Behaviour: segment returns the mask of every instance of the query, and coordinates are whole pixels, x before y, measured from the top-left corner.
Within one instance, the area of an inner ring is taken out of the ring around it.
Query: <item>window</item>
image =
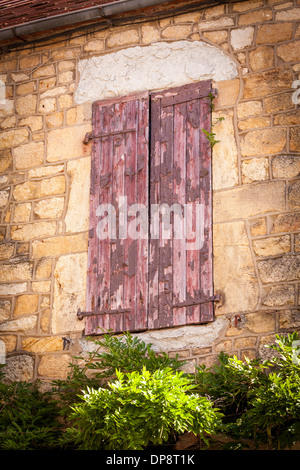
[[[93,106],[93,130],[90,136],[93,140],[91,180],[90,219],[86,312],[77,312],[80,317],[86,316],[85,334],[99,334],[109,329],[116,333],[127,331],[137,331],[208,322],[213,321],[212,237],[211,147],[202,129],[210,130],[211,112],[209,95],[212,91],[210,80],[154,93],[146,93],[97,102]]]

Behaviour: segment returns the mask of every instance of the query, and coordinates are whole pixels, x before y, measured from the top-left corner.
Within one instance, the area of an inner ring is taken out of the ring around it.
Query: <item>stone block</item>
[[[11,382],[20,381],[31,381],[34,377],[34,360],[32,356],[25,354],[14,356],[6,358],[6,365],[3,371],[5,374],[7,380]]]
[[[262,304],[266,306],[273,307],[277,307],[287,305],[291,305],[295,304],[295,286],[286,284],[282,285],[272,286],[270,289],[262,299]]]
[[[213,232],[214,234],[213,242],[214,250],[214,284],[216,291],[221,291],[225,297],[225,302],[218,310],[220,314],[231,313],[238,311],[248,311],[254,309],[258,300],[258,285],[248,240],[244,223],[240,221],[231,223],[215,224]]]
[[[22,316],[17,319],[8,321],[0,325],[0,331],[5,332],[5,331],[9,332],[13,332],[24,333],[32,332],[36,329],[37,321],[37,316],[35,315],[31,315],[27,316]]]
[[[295,182],[289,184],[288,191],[288,208],[291,209],[299,209],[300,207],[300,180],[296,180]]]
[[[125,46],[131,44],[138,43],[139,41],[139,33],[138,29],[128,29],[126,30],[122,30],[113,32],[108,38],[107,41],[107,47],[110,48]]]
[[[71,253],[87,252],[88,244],[88,238],[87,233],[82,233],[76,235],[60,236],[49,238],[41,241],[37,240],[32,243],[32,254],[33,258],[49,257],[53,257]]]
[[[229,27],[234,26],[234,21],[231,17],[227,17],[225,16],[219,19],[204,21],[200,21],[199,24],[199,31],[214,30],[223,29]]]
[[[214,43],[219,44],[221,44],[227,41],[228,34],[226,30],[224,31],[211,31],[205,32],[203,33],[203,37]]]
[[[254,240],[253,243],[253,248],[256,255],[262,257],[271,256],[275,256],[280,254],[287,253],[291,251],[291,244],[290,235],[285,235],[280,237],[270,237],[262,239]]]
[[[51,176],[56,174],[63,173],[64,171],[64,165],[49,165],[29,170],[28,173],[29,178],[38,178]]]
[[[69,371],[69,366],[71,359],[69,355],[65,354],[48,354],[43,355],[38,366],[38,374],[43,377],[55,378],[60,379],[66,378]]]
[[[45,98],[47,99],[42,99],[39,104],[39,112],[47,114],[55,112],[57,108],[56,102],[56,98]]]
[[[267,69],[273,67],[274,63],[274,51],[273,47],[269,46],[262,46],[252,50],[249,54],[249,58],[251,67],[253,71],[255,71]]]
[[[160,39],[160,32],[157,26],[155,25],[149,24],[145,24],[141,26],[141,33],[142,43],[145,44],[151,43]]]
[[[49,236],[50,237],[56,234],[56,222],[33,222],[35,223],[24,224],[26,225],[11,226],[11,239],[14,240],[26,241],[32,239],[40,238]]]
[[[13,335],[4,335],[2,336],[1,337],[2,342],[3,341],[5,345],[5,349],[6,353],[10,353],[15,351],[16,349],[17,341],[17,337]]]
[[[53,64],[39,67],[33,71],[32,76],[34,78],[42,78],[50,76],[55,75],[55,69]]]
[[[271,233],[288,232],[296,231],[300,230],[300,216],[299,212],[294,212],[296,213],[291,213],[281,214],[276,217],[273,223],[272,230],[271,228]]]
[[[294,155],[282,155],[273,157],[272,162],[272,174],[273,178],[285,178],[291,179],[300,176],[300,156]]]
[[[32,291],[36,293],[47,293],[51,291],[51,285],[52,285],[51,281],[35,281],[33,282],[32,283]]]
[[[235,51],[238,51],[243,49],[252,45],[252,43],[254,35],[254,27],[252,26],[248,26],[248,27],[233,29],[231,31],[231,37],[230,39],[231,45]]]
[[[52,330],[53,334],[59,334],[68,331],[81,331],[83,327],[82,322],[78,320],[76,314],[79,308],[85,309],[86,282],[87,262],[87,253],[78,253],[59,257],[56,265],[54,275],[55,280],[54,285],[54,294],[52,320]]]
[[[238,153],[233,124],[233,113],[229,112],[224,113],[220,112],[218,113],[214,113],[213,118],[216,122],[214,126],[214,131],[219,142],[215,144],[213,154],[213,189],[216,190],[234,186],[238,184]],[[221,121],[216,121],[219,117],[225,118]]]
[[[34,294],[26,294],[17,297],[14,311],[14,315],[15,317],[23,315],[33,314],[33,313],[37,312],[38,308],[39,300],[39,296]]]
[[[63,194],[66,188],[65,183],[65,176],[53,176],[55,177],[45,179],[40,181],[27,181],[24,183],[17,185],[14,190],[13,195],[16,201],[25,201],[31,199],[35,199],[48,196]]]
[[[241,152],[243,157],[247,157],[261,155],[274,154],[282,151],[286,143],[286,128],[272,128],[268,129],[257,130],[251,131],[246,134],[241,141]]]
[[[57,218],[61,218],[64,208],[64,197],[51,197],[46,199],[41,200],[35,204],[33,212],[36,217],[40,219]]]
[[[85,158],[68,162],[67,171],[71,178],[71,182],[67,210],[65,218],[66,228],[66,233],[75,232],[81,232],[89,229],[89,215],[90,181],[90,173],[91,163],[90,158]]]
[[[252,236],[266,235],[267,231],[267,227],[266,220],[265,218],[261,218],[257,219],[250,221],[250,231]]]
[[[281,11],[276,13],[275,19],[279,21],[289,21],[300,20],[300,9],[296,7],[297,8],[290,9],[284,10],[286,11]],[[298,4],[299,6],[299,1]]]
[[[60,111],[46,116],[45,123],[46,121],[46,126],[49,128],[61,127],[63,124],[63,122],[64,116],[62,111]]]
[[[290,146],[290,150],[293,152],[300,152],[300,126],[296,127],[294,127],[290,128],[289,132]]]
[[[279,181],[262,182],[231,189],[226,191],[222,191],[214,193],[214,222],[217,223],[223,221],[227,221],[263,215],[264,213],[276,211],[281,211],[285,210],[285,182],[278,180]]]
[[[22,223],[29,222],[31,214],[31,203],[24,203],[20,204],[17,204],[14,209],[13,223],[14,222],[18,222]]]
[[[261,72],[256,72],[248,75],[244,77],[244,98],[247,99],[253,98],[257,100],[258,98],[263,97],[269,94],[281,93],[279,92],[290,90],[293,79],[290,69],[286,66],[282,66],[267,71]]]
[[[12,165],[13,159],[12,161],[12,156],[11,151],[8,147],[7,149],[1,150],[0,151],[0,173],[3,173],[10,169]],[[1,136],[0,138],[1,140]],[[1,147],[1,143],[0,145]]]
[[[0,260],[4,260],[9,259],[13,256],[14,252],[14,244],[12,243],[3,243],[5,244],[0,244]]]
[[[299,60],[300,40],[296,41],[294,41],[290,43],[281,45],[277,47],[277,55],[284,61],[289,63],[294,62],[299,62]]]
[[[35,272],[35,279],[39,280],[48,278],[51,276],[52,270],[52,260],[50,259],[41,259],[37,264]]]
[[[82,144],[86,134],[91,131],[91,124],[84,124],[86,125],[70,127],[62,129],[56,129],[49,132],[48,137],[48,146],[47,161],[52,162],[85,156],[90,154],[90,145]]]
[[[31,352],[36,354],[52,352],[57,351],[63,351],[63,342],[61,337],[52,337],[42,338],[34,337],[31,337],[23,339],[22,344],[22,349],[25,351]]]
[[[285,255],[277,258],[260,261],[257,264],[261,281],[266,284],[270,283],[292,281],[300,279],[300,255]]]
[[[267,113],[271,113],[288,110],[295,107],[292,101],[292,93],[290,92],[288,93],[282,93],[278,95],[273,96],[265,98],[265,110]]]
[[[275,330],[275,324],[276,318],[274,313],[260,313],[259,312],[255,313],[247,314],[246,319],[246,326],[252,333],[256,333],[259,334],[264,333],[271,332]]]
[[[29,55],[20,59],[20,70],[29,69],[31,69],[37,67],[40,63],[40,56],[38,55]]]
[[[1,265],[0,278],[0,282],[8,282],[19,281],[30,280],[32,277],[32,265],[28,262],[19,262],[17,263],[10,263]]]
[[[285,23],[280,23],[260,25],[258,27],[256,42],[257,45],[266,44],[274,44],[279,42],[286,41],[291,39],[293,34],[293,25],[290,21]]]
[[[239,25],[246,25],[256,23],[260,23],[270,21],[273,19],[273,15],[272,10],[271,8],[264,8],[251,12],[245,13],[240,15],[238,21]]]
[[[16,116],[6,117],[3,121],[1,121],[0,125],[1,129],[5,129],[12,128],[16,127]]]
[[[14,146],[18,145],[28,140],[29,134],[27,130],[28,129],[12,129],[14,130],[9,130],[1,132],[0,135],[0,150],[9,149]],[[10,157],[8,157],[8,151],[3,155],[6,160],[9,159],[10,161]],[[5,168],[5,162],[4,165],[1,161],[1,166]]]
[[[37,96],[32,94],[28,94],[30,95],[23,96],[19,98],[17,98],[16,103],[16,111],[19,116],[30,116],[36,113],[37,105]]]
[[[239,2],[235,3],[232,5],[233,11],[239,12],[243,12],[248,10],[255,9],[259,7],[263,6],[264,2],[261,0],[249,0],[246,2]]]
[[[10,192],[8,189],[7,191],[3,190],[5,191],[0,191],[0,209],[5,207],[7,205],[9,198]]]
[[[100,52],[104,51],[105,47],[105,45],[104,40],[98,39],[94,39],[89,41],[84,45],[84,51],[87,52]]]
[[[28,117],[20,119],[19,126],[27,126],[34,132],[42,129],[43,127],[43,118],[40,116],[30,116]]]
[[[279,325],[280,329],[288,329],[290,330],[291,328],[295,329],[299,329],[300,325],[300,314],[299,309],[293,310],[289,310],[283,311],[279,313]]]
[[[300,125],[300,110],[297,110],[297,111],[281,114],[274,116],[274,125]]]
[[[227,107],[234,106],[238,98],[240,87],[240,80],[238,79],[229,80],[221,81],[217,83],[218,93],[217,97],[214,102],[215,108],[226,106]]]
[[[23,283],[11,283],[1,284],[0,287],[0,295],[6,296],[7,295],[13,295],[23,293],[27,291],[27,283]]]
[[[0,323],[2,323],[10,318],[11,312],[11,301],[7,300],[0,300]]]
[[[254,159],[246,160],[242,161],[242,182],[245,184],[254,182],[267,180],[269,177],[269,163],[267,158],[252,158]]]
[[[25,169],[34,167],[38,166],[44,162],[44,142],[29,142],[31,143],[21,145],[21,146],[15,148],[13,151],[15,162],[16,169]]]
[[[65,94],[67,95],[63,95],[58,98],[59,107],[60,109],[69,108],[73,105],[73,99],[72,95],[71,95]]]
[[[241,131],[245,131],[258,128],[270,127],[271,125],[271,121],[269,117],[266,117],[261,116],[257,117],[254,117],[243,120],[238,121],[238,127]]]
[[[192,32],[192,25],[190,24],[186,24],[182,25],[178,24],[176,25],[172,25],[167,27],[163,30],[161,34],[163,39],[174,39],[172,40],[178,39],[182,39],[189,36]]]

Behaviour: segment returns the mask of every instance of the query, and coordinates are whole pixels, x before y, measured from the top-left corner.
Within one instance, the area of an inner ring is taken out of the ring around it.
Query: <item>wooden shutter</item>
[[[204,238],[202,249],[186,249],[196,246],[189,243],[187,237],[150,240],[149,267],[149,300],[148,329],[167,327],[213,321],[212,242],[212,204],[211,181],[211,149],[208,141],[201,129],[210,130],[211,110],[208,95],[212,92],[210,82],[202,82],[151,94],[151,133],[150,204],[165,204],[169,207],[173,204],[188,205],[194,215],[191,233],[195,228],[196,207],[203,209],[205,226],[201,228]],[[185,219],[185,223],[192,221]]]
[[[86,312],[78,312],[79,317],[86,316],[85,334],[100,334],[104,331],[111,330],[116,333],[124,331],[135,331],[209,322],[213,320],[212,235],[211,148],[202,129],[210,131],[211,113],[209,94],[212,90],[210,81],[194,84],[155,93],[150,96],[146,93],[128,97],[93,103],[93,139],[87,296]],[[192,222],[191,231],[196,232],[196,207],[200,206],[204,216],[204,225],[199,229],[203,236],[203,246],[193,249],[190,240],[185,237],[176,238],[173,223],[167,239],[163,239],[163,225],[161,220],[157,232],[153,237],[152,207],[162,207],[163,203],[170,208],[174,205],[183,208],[189,206],[192,216],[184,219],[185,223]],[[142,204],[148,208],[149,226],[148,239],[142,238],[133,239],[129,236],[120,239],[119,232],[121,215],[117,208],[121,197],[127,197],[127,208],[132,204]],[[116,233],[114,237],[99,239],[97,232],[99,220],[98,208],[108,203],[116,209]]]
[[[100,334],[110,329],[116,332],[141,330],[147,327],[147,307],[148,303],[147,292],[148,240],[141,239],[120,238],[119,232],[121,220],[120,206],[121,198],[127,197],[127,205],[139,203],[148,207],[148,149],[149,95],[146,93],[126,98],[99,102],[93,104],[93,145],[92,156],[89,241],[87,286],[87,310],[85,334]],[[109,237],[100,239],[97,233],[99,226],[99,216],[105,213],[97,208],[105,208],[106,203],[108,208],[115,207],[116,233]]]

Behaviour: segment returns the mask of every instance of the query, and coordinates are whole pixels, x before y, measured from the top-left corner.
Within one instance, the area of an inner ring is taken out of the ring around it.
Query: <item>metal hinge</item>
[[[78,309],[77,314],[78,319],[81,320],[85,317],[88,316],[96,316],[108,314],[118,314],[127,313],[131,311],[131,309],[105,309],[98,311],[100,310],[85,311],[81,311],[81,309]]]
[[[203,304],[214,301],[220,301],[221,299],[220,295],[216,295],[214,296],[199,298],[197,298],[182,302],[172,305],[172,308],[179,308],[183,307],[196,306],[202,304]]]

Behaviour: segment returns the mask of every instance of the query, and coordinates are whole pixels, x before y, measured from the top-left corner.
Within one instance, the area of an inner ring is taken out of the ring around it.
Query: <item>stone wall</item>
[[[84,323],[76,318],[77,308],[84,309],[87,260],[91,144],[83,145],[84,135],[91,130],[91,105],[96,96],[88,93],[95,77],[106,82],[105,97],[126,91],[120,86],[122,74],[135,67],[156,48],[154,76],[149,89],[170,86],[171,77],[180,76],[169,65],[165,75],[161,73],[171,50],[196,51],[210,51],[211,62],[206,58],[189,68],[185,62],[185,83],[211,78],[218,93],[213,114],[214,131],[219,142],[213,147],[214,269],[214,290],[222,294],[222,302],[216,305],[216,321],[211,324],[141,333],[140,337],[153,343],[155,348],[177,353],[189,361],[189,371],[197,363],[212,364],[221,350],[242,357],[255,357],[265,354],[263,345],[272,342],[276,334],[300,329],[299,298],[300,258],[300,117],[297,88],[300,77],[300,1],[250,0],[229,5],[222,5],[149,22],[98,31],[96,27],[78,35],[67,35],[54,45],[30,45],[2,55],[0,65],[0,83],[5,86],[5,98],[0,100],[0,207],[2,211],[0,230],[0,339],[5,346],[8,377],[12,379],[51,379],[65,376],[69,362],[75,354],[83,353],[91,347],[83,334]],[[116,56],[121,60],[114,70]],[[100,67],[104,60],[111,65]],[[218,66],[223,73],[217,74]]]

